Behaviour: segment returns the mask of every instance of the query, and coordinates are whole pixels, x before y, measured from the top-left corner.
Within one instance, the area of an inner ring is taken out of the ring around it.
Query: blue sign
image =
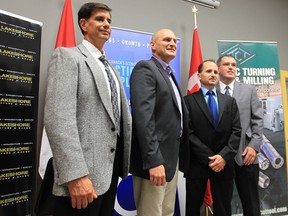
[[[120,74],[127,96],[127,97],[130,102],[130,92],[129,90],[130,86],[129,82],[132,71],[137,62],[141,60],[147,60],[151,58],[152,54],[151,50],[150,45],[152,34],[150,33],[139,32],[130,30],[117,28],[113,28],[112,33],[110,39],[106,43],[104,48],[105,54],[109,60],[118,71]],[[175,77],[180,85],[180,39],[177,39],[177,50],[176,57],[170,62],[170,66],[175,70]]]

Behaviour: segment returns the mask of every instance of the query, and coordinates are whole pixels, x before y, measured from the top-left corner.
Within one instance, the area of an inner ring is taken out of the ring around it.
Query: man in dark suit
[[[83,42],[76,47],[70,48],[61,47],[56,49],[49,64],[48,75],[48,84],[46,98],[44,122],[53,154],[54,179],[53,192],[55,199],[53,216],[73,216],[77,215],[90,216],[113,216],[115,198],[119,176],[124,178],[128,175],[130,158],[131,130],[132,125],[130,111],[121,79],[118,73],[109,62],[105,60],[103,46],[110,36],[111,32],[111,9],[104,3],[85,3],[78,12],[78,22],[84,37]]]
[[[231,216],[231,202],[233,191],[234,165],[234,158],[237,152],[240,140],[241,130],[239,114],[238,108],[235,99],[217,92],[215,87],[218,81],[218,68],[216,64],[213,60],[206,60],[199,65],[198,70],[198,77],[201,83],[201,88],[199,91],[184,97],[189,113],[189,135],[190,151],[186,153],[190,154],[189,166],[189,170],[184,172],[184,177],[186,177],[186,216],[200,216],[200,208],[203,203],[207,180],[209,177],[211,186],[211,191],[213,199],[213,208],[214,216]]]
[[[239,109],[242,131],[240,144],[238,152],[235,158],[235,168],[236,174],[235,181],[238,193],[242,204],[244,216],[260,216],[260,202],[258,189],[259,173],[259,167],[257,153],[259,152],[262,141],[263,131],[263,123],[262,108],[257,94],[256,89],[253,85],[249,85],[235,81],[236,75],[236,69],[237,63],[234,57],[230,55],[225,55],[220,57],[217,61],[219,72],[220,81],[217,87],[222,93],[230,95],[235,98]]]
[[[137,215],[162,216],[172,216],[174,212],[175,199],[178,174],[178,166],[179,152],[184,142],[183,139],[187,137],[186,128],[187,111],[177,83],[173,74],[173,70],[169,65],[170,61],[175,57],[177,48],[175,35],[170,29],[162,29],[153,34],[151,43],[150,44],[153,56],[150,60],[141,61],[137,63],[132,72],[130,83],[130,91],[132,111],[132,118],[133,122],[130,171],[133,176],[134,197],[137,210]]]

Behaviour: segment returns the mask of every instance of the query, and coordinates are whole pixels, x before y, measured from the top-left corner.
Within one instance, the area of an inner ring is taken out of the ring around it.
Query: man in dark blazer
[[[235,181],[238,193],[242,204],[244,216],[260,216],[260,203],[258,187],[259,175],[259,167],[257,153],[259,152],[262,141],[263,131],[263,123],[262,108],[257,94],[256,89],[253,85],[249,85],[235,81],[236,75],[236,70],[237,63],[234,57],[230,55],[225,55],[220,57],[217,61],[219,72],[220,81],[217,87],[222,93],[228,94],[235,98],[239,109],[242,131],[240,144],[238,152],[235,158],[235,168],[236,174]]]
[[[189,170],[184,173],[184,177],[186,177],[186,216],[200,216],[200,208],[203,203],[207,180],[209,177],[211,186],[211,191],[213,199],[213,216],[231,216],[231,202],[233,191],[234,165],[234,158],[237,152],[240,140],[241,130],[238,107],[234,98],[224,95],[218,92],[215,87],[218,81],[218,68],[216,64],[213,60],[206,60],[198,66],[198,77],[201,83],[201,88],[199,91],[184,97],[189,113],[189,137],[190,151],[186,153],[190,154],[189,166]],[[211,100],[213,100],[216,108],[212,109],[219,115],[212,119],[208,106],[209,99],[208,92],[212,96]]]
[[[184,143],[183,139],[187,136],[186,124],[187,112],[180,90],[173,74],[173,70],[169,65],[170,61],[175,57],[177,48],[175,35],[170,29],[162,29],[153,34],[151,43],[150,44],[153,56],[150,60],[141,61],[137,63],[132,72],[130,83],[130,92],[133,124],[130,171],[133,176],[134,195],[137,211],[137,215],[172,216],[174,212],[175,199],[179,164],[178,162],[180,149]]]
[[[132,125],[130,112],[121,79],[118,73],[109,62],[105,66],[100,57],[104,55],[103,46],[110,36],[111,30],[111,9],[103,3],[85,3],[78,12],[78,22],[84,37],[83,43],[74,48],[56,48],[49,65],[48,74],[48,82],[44,118],[44,122],[53,154],[54,179],[53,192],[55,196],[54,211],[53,216],[72,216],[77,215],[90,216],[112,216],[119,175],[124,178],[128,175],[130,158],[131,131]],[[114,88],[109,84],[114,80]],[[115,111],[118,106],[118,116]],[[111,103],[114,98],[115,103]]]

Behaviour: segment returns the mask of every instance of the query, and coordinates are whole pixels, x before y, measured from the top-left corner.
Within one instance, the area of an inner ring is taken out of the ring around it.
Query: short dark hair
[[[93,11],[97,9],[103,9],[109,11],[111,18],[111,13],[112,9],[110,8],[105,4],[101,3],[90,2],[81,6],[81,7],[78,12],[78,24],[83,35],[84,35],[84,31],[82,29],[80,25],[80,21],[82,18],[86,20],[90,18],[92,14]]]
[[[212,62],[216,64],[215,60],[213,59],[208,59],[203,61],[202,61],[198,67],[198,73],[201,73],[203,71],[203,67],[204,63],[208,62]]]
[[[235,59],[236,60],[234,56],[230,54],[225,54],[221,56],[217,59],[217,66],[219,67],[221,63],[223,57],[230,57]]]

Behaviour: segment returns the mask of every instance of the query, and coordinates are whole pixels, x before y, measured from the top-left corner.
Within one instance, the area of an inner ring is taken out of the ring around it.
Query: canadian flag
[[[200,89],[201,85],[199,80],[197,76],[198,72],[198,67],[202,61],[202,55],[198,31],[197,27],[194,28],[193,36],[192,51],[190,64],[190,68],[188,82],[187,91],[187,95],[197,91]],[[210,186],[210,181],[208,178],[206,190],[204,198],[204,204],[207,206],[211,206],[213,203],[213,201]]]
[[[55,48],[62,46],[65,47],[72,47],[76,46],[75,37],[74,26],[72,9],[71,0],[66,0],[63,9],[60,23],[59,25],[58,34],[57,36]]]
[[[199,38],[198,31],[197,27],[194,28],[193,36],[192,51],[190,63],[190,68],[188,82],[187,90],[187,94],[190,94],[199,90],[201,86],[200,83],[200,82],[197,76],[198,71],[198,67],[202,61],[202,55]]]

